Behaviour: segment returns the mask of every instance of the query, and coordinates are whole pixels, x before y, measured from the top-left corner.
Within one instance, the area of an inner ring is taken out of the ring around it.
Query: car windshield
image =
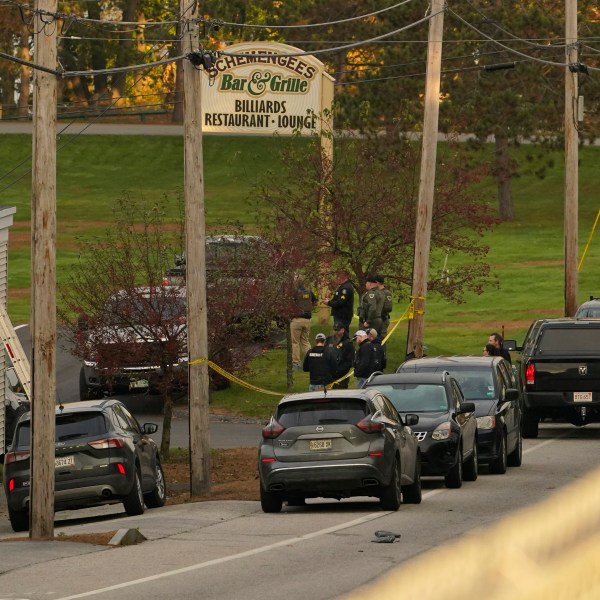
[[[369,414],[369,410],[365,401],[356,399],[329,399],[325,400],[310,400],[286,403],[280,406],[276,418],[279,424],[287,428],[297,426],[332,424],[338,423],[343,424],[349,423],[356,424]]]
[[[419,368],[419,372],[432,372],[447,371],[458,381],[466,401],[475,401],[485,399],[491,399],[496,397],[496,393],[491,366],[480,367],[468,366],[463,367],[457,366],[449,367],[447,364],[442,367]]]
[[[69,414],[57,415],[56,422],[55,441],[57,442],[75,439],[81,437],[90,437],[102,435],[107,432],[107,424],[103,414],[96,412],[84,412]],[[20,425],[16,434],[17,442],[17,448],[28,448],[30,445],[30,421],[26,421]]]
[[[379,385],[375,386],[381,391],[390,399],[397,411],[402,413],[415,412],[431,412],[448,411],[448,405],[444,386],[436,384],[429,384],[397,383],[399,384]]]

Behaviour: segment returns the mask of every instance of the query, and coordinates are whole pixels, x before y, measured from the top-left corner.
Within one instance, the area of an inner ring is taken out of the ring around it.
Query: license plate
[[[148,381],[144,379],[140,379],[142,380],[131,381],[129,385],[130,390],[131,389],[136,389],[147,388],[148,386]]]
[[[574,402],[591,402],[592,400],[592,392],[574,392],[574,396],[573,398]]]
[[[74,456],[70,455],[72,456],[55,457],[55,468],[67,467],[75,465],[75,461]]]
[[[329,439],[322,440],[309,440],[309,447],[311,451],[327,450],[332,448],[332,441]]]

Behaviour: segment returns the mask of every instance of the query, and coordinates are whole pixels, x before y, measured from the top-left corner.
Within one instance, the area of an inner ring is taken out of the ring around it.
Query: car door
[[[455,379],[450,379],[452,399],[456,410],[456,421],[460,424],[462,431],[462,438],[463,460],[471,456],[474,449],[476,434],[476,420],[474,412],[466,413],[460,412],[462,408],[462,404],[465,400],[461,389]]]
[[[520,411],[518,397],[511,399],[507,397],[507,390],[512,389],[516,389],[516,381],[511,369],[505,360],[497,362],[495,377],[496,375],[499,397],[499,409],[503,414],[507,432],[507,452],[510,454],[518,442],[519,429],[520,425]]]
[[[388,398],[382,395],[379,395],[374,398],[374,403],[378,410],[380,410],[389,428],[395,439],[396,445],[400,451],[401,475],[401,483],[412,483],[415,469],[416,449],[416,440],[413,438],[411,429],[405,427],[399,414]]]

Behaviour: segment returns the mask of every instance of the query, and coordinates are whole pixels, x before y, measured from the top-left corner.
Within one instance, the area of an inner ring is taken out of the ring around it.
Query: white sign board
[[[289,56],[302,51],[286,44],[263,42],[253,42],[229,46],[226,51],[229,55],[220,55],[213,68],[202,72],[202,132],[212,132],[242,134],[268,134],[291,135],[297,131],[307,135],[320,131],[323,108],[330,109],[333,96],[333,79],[325,72],[323,63],[309,55]]]

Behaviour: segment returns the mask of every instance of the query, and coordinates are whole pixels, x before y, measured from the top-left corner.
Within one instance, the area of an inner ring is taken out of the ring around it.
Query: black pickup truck
[[[517,363],[523,392],[523,437],[537,438],[539,421],[545,418],[564,420],[578,426],[593,422],[600,422],[600,319],[583,319],[562,318],[535,320],[526,335]]]

